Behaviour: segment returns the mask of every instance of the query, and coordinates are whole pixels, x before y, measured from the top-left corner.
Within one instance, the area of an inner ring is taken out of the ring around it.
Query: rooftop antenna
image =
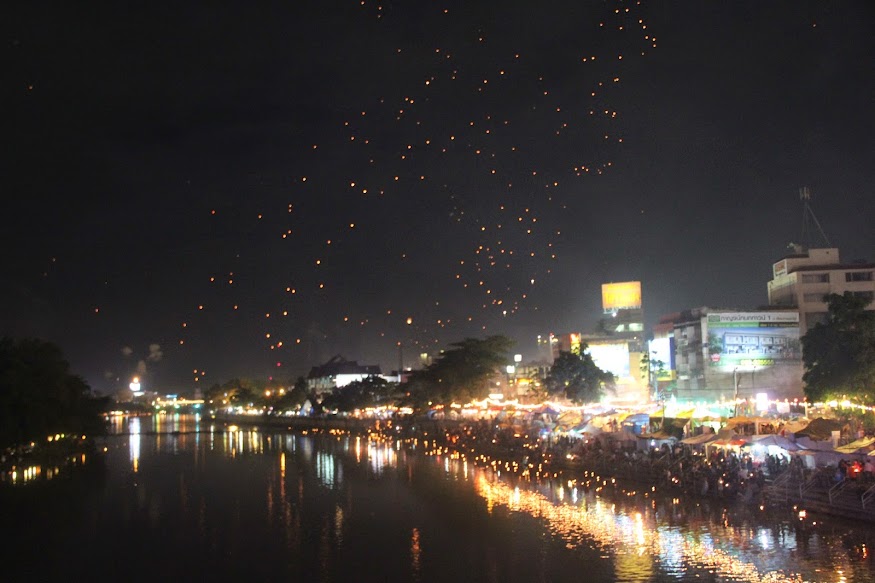
[[[801,234],[802,246],[807,249],[818,246],[825,247],[831,247],[829,240],[821,226],[810,205],[811,195],[808,186],[799,188],[800,201],[802,202],[803,210],[802,227]]]

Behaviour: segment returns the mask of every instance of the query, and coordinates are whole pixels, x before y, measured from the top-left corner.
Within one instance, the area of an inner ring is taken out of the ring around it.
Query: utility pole
[[[751,372],[751,388],[750,390],[752,395],[756,395],[755,382],[755,376],[756,366],[753,366]]]
[[[733,372],[734,383],[735,401],[734,413],[734,417],[737,417],[738,409],[738,395],[739,385],[738,370],[736,367]]]

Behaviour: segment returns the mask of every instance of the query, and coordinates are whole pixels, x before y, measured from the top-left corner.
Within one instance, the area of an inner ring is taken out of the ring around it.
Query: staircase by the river
[[[821,513],[868,521],[875,522],[875,484],[869,481],[847,478],[837,482],[834,478],[835,468],[822,468],[808,475],[803,475],[787,471],[768,485],[765,491],[766,498],[773,503],[793,504],[805,509]]]

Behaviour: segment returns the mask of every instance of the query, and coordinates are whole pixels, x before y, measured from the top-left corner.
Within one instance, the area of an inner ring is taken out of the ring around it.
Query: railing
[[[862,509],[866,509],[867,505],[872,499],[875,495],[875,485],[870,486],[861,496]]]
[[[847,486],[850,481],[844,477],[841,481],[829,488],[828,493],[829,501],[832,505],[834,501],[834,496],[838,494],[841,490]]]
[[[818,486],[822,486],[825,482],[828,483],[831,472],[830,468],[825,468],[814,472],[807,481],[799,485],[799,495],[800,499],[804,499],[805,493]]]
[[[775,479],[772,482],[769,486],[769,493],[774,496],[780,494],[784,500],[788,500],[790,490],[789,483],[792,477],[792,471],[786,470]]]

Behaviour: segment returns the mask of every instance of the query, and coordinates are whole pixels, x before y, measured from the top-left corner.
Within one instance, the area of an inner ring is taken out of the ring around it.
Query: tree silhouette
[[[819,323],[802,338],[803,352],[805,392],[809,400],[818,401],[833,397],[854,397],[870,402],[875,393],[875,312],[865,309],[871,300],[845,292],[844,295],[830,294],[826,298],[828,305],[828,318],[826,323]]]
[[[579,353],[560,351],[559,355],[554,361],[547,379],[548,390],[553,395],[563,395],[573,402],[578,404],[596,402],[604,395],[607,390],[613,390],[615,383],[613,374],[602,370],[595,364],[591,356],[586,351],[587,346],[582,344]]]
[[[98,399],[92,396],[89,386],[81,377],[71,374],[69,363],[64,360],[61,349],[55,344],[37,339],[24,339],[17,341],[5,337],[0,342],[0,444],[7,447],[45,440],[47,436],[60,433],[92,436],[104,433],[106,429],[102,414],[107,404],[107,398]]]
[[[397,383],[390,383],[381,377],[372,375],[360,380],[354,381],[342,387],[335,388],[331,395],[327,396],[321,404],[327,409],[337,409],[341,411],[349,411],[384,404],[388,404],[397,387]]]
[[[409,382],[410,402],[416,406],[425,406],[428,402],[447,404],[454,402],[466,403],[473,399],[485,398],[489,392],[489,382],[500,372],[500,368],[507,363],[507,354],[514,344],[513,340],[501,335],[494,335],[483,339],[468,338],[451,344],[451,348],[441,354],[435,362],[424,369],[414,372]]]

